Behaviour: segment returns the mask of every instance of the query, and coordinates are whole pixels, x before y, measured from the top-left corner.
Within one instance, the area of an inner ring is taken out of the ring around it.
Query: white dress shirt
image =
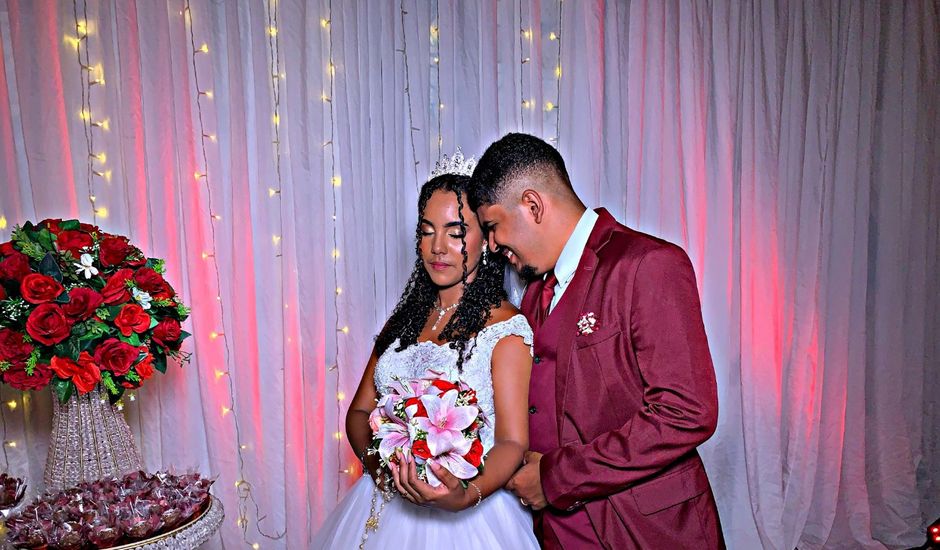
[[[558,282],[555,287],[554,295],[549,310],[549,314],[555,308],[574,276],[587,243],[597,220],[599,216],[594,210],[589,208],[585,210],[565,245],[555,265],[554,274]]]

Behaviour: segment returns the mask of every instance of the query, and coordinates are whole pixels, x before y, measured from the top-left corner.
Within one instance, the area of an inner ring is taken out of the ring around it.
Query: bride
[[[530,513],[503,487],[520,465],[528,445],[528,392],[531,363],[532,332],[523,315],[508,301],[503,287],[505,260],[500,254],[491,254],[476,216],[467,204],[466,192],[473,166],[458,151],[451,160],[445,156],[419,194],[415,268],[400,300],[378,337],[346,419],[348,439],[370,475],[361,478],[324,524],[312,548],[464,548],[477,550],[494,548],[537,549]],[[479,405],[491,422],[481,430],[485,459],[484,471],[465,486],[447,471],[433,465],[431,470],[443,483],[436,488],[417,478],[413,456],[398,454],[399,464],[383,470],[377,455],[365,453],[373,438],[368,417],[394,378],[406,380],[421,378],[429,367],[464,381],[477,391]],[[389,481],[386,494],[379,490],[385,479]]]

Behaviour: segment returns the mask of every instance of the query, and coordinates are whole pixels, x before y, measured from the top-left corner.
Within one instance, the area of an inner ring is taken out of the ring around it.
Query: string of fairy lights
[[[333,99],[335,93],[336,67],[334,63],[334,47],[332,30],[333,8],[332,0],[328,0],[327,7],[328,12],[325,18],[321,19],[321,27],[326,34],[328,64],[326,68],[329,92],[323,92],[323,98],[326,103],[329,117],[329,139],[324,142],[324,147],[329,147],[329,161],[332,216],[332,250],[331,255],[333,280],[337,285],[333,294],[334,318],[334,327],[337,335],[349,333],[349,326],[342,324],[340,312],[340,297],[343,289],[339,286],[339,264],[341,257],[339,232],[340,190],[342,179],[337,170],[336,148],[335,144],[336,128],[335,110]],[[336,399],[336,415],[337,427],[333,437],[336,441],[336,464],[343,464],[344,447],[341,443],[344,437],[342,417],[343,400],[346,398],[341,386],[340,357],[340,338],[336,339],[334,360],[328,370],[334,376],[334,388]],[[336,499],[341,498],[344,481],[338,476],[336,487]],[[339,471],[344,474],[354,474],[358,471],[354,465]]]
[[[519,39],[520,61],[519,82],[520,104],[520,127],[525,131],[526,123],[526,112],[534,111],[537,105],[535,98],[527,95],[525,91],[525,80],[526,68],[532,61],[535,34],[531,27],[526,25],[523,10],[523,3],[519,2],[518,14],[520,31]],[[554,101],[546,99],[543,110],[547,113],[554,113],[554,134],[548,137],[548,141],[552,142],[557,148],[560,136],[560,118],[559,107],[561,91],[561,79],[562,75],[561,56],[562,16],[563,0],[557,0],[557,17],[558,31],[550,31],[547,35],[548,41],[557,44],[554,67],[555,85]],[[530,78],[530,89],[532,84]]]
[[[418,169],[419,161],[417,157],[417,151],[414,134],[421,130],[415,126],[412,105],[412,98],[411,93],[407,33],[405,26],[405,17],[408,13],[405,9],[404,4],[404,0],[400,0],[400,15],[402,34],[402,48],[397,50],[403,55],[405,83],[404,91],[406,99],[409,128],[409,134],[412,152],[412,161],[416,190],[420,190],[420,181],[418,177]],[[435,37],[438,31],[436,26],[432,24],[431,31],[432,37]],[[438,102],[438,109],[443,110],[444,106],[442,102]]]
[[[96,178],[110,181],[112,172],[106,167],[107,157],[105,152],[97,150],[95,146],[96,132],[110,130],[109,118],[97,116],[97,110],[92,110],[92,93],[95,87],[103,87],[105,83],[102,62],[91,64],[89,42],[95,26],[88,18],[87,0],[72,0],[72,10],[75,36],[66,35],[65,42],[74,49],[79,72],[81,99],[79,114],[86,146],[86,188],[89,205],[92,211],[93,223],[97,225],[99,218],[106,218],[108,214],[107,207],[96,205]]]
[[[436,80],[436,100],[432,105],[432,112],[436,112],[437,140],[436,139],[437,153],[436,158],[441,159],[443,152],[443,145],[442,122],[444,111],[444,103],[442,102],[440,60],[441,51],[440,46],[440,19],[439,0],[435,0],[434,4],[433,21],[430,34],[431,65],[430,70]]]
[[[203,102],[213,101],[213,91],[200,84],[199,57],[209,54],[210,50],[206,41],[197,47],[190,0],[184,0],[184,8],[181,13],[188,34],[194,81],[196,114],[199,127],[198,144],[202,169],[194,172],[194,180],[203,185],[206,193],[209,218],[210,251],[202,252],[202,259],[208,262],[212,270],[217,290],[218,317],[222,331],[212,331],[209,335],[210,342],[222,338],[225,366],[229,365],[232,355],[230,341],[225,329],[226,308],[221,294],[222,284],[217,255],[217,241],[215,223],[222,219],[215,209],[208,160],[208,144],[217,142],[216,135],[208,132],[205,122]],[[221,406],[221,416],[232,418],[236,447],[238,478],[235,483],[236,496],[238,500],[236,522],[241,531],[245,542],[249,542],[247,535],[249,519],[249,504],[255,509],[255,528],[262,537],[275,540],[283,537],[285,533],[267,534],[260,525],[264,518],[253,493],[253,486],[245,474],[245,461],[244,452],[248,447],[242,440],[241,429],[237,410],[233,378],[227,370],[216,369],[215,376],[217,383],[225,377],[230,405]],[[261,546],[255,541],[251,546],[257,550]]]

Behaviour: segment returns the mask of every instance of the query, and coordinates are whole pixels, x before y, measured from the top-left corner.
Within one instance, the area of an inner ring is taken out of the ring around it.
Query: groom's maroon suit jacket
[[[530,400],[530,442],[532,450],[544,453],[539,470],[549,507],[536,515],[536,527],[545,548],[676,549],[724,548],[718,513],[705,470],[696,448],[714,433],[718,412],[715,376],[708,347],[692,265],[682,248],[620,225],[605,209],[601,210],[572,281],[542,326],[536,328]],[[536,311],[544,281],[531,282],[520,307],[535,328]],[[580,319],[596,319],[593,332],[579,330]]]

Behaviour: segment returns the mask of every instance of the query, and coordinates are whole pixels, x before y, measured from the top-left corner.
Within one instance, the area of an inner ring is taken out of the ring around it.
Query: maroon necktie
[[[558,281],[554,274],[554,271],[548,273],[548,275],[541,290],[539,302],[539,309],[537,313],[536,323],[538,328],[544,323],[548,316],[550,307],[555,293],[555,287]]]

